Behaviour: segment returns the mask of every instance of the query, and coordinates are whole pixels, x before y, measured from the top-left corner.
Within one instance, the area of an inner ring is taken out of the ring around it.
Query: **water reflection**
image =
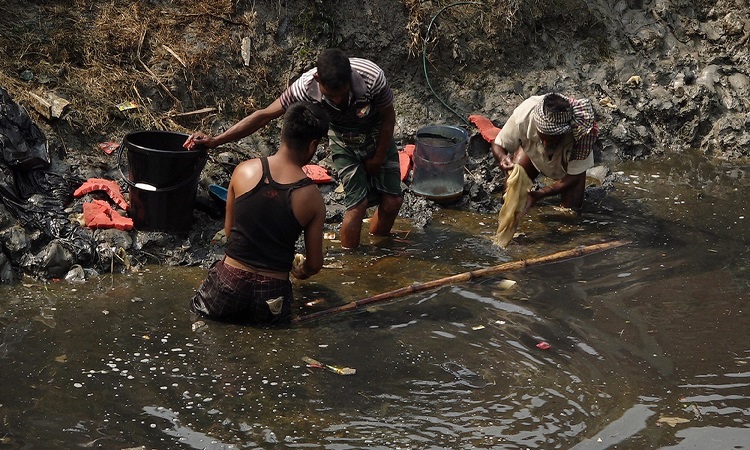
[[[7,448],[278,448],[579,448],[744,448],[750,440],[748,301],[750,262],[748,238],[746,167],[714,166],[695,155],[675,161],[621,166],[621,179],[612,193],[589,203],[581,219],[571,218],[547,206],[535,209],[522,227],[523,234],[506,251],[489,246],[495,218],[447,208],[428,229],[368,246],[351,254],[329,247],[326,271],[309,283],[298,285],[297,314],[304,314],[393,289],[507,261],[542,255],[588,243],[627,237],[635,243],[616,250],[443,287],[288,329],[263,329],[210,323],[195,330],[186,302],[206,272],[196,268],[156,268],[124,276],[104,276],[87,284],[34,284],[3,289],[0,334],[2,442]],[[357,368],[356,376],[342,376],[304,364],[304,355],[333,365]],[[518,283],[510,289],[501,281],[507,278]]]

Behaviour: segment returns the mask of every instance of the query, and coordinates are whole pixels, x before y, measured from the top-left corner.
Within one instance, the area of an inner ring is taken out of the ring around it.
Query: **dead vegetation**
[[[55,91],[69,100],[73,106],[57,126],[66,126],[88,134],[116,128],[126,122],[129,128],[181,129],[186,126],[172,117],[201,108],[206,104],[206,93],[197,89],[206,83],[201,79],[214,70],[215,62],[226,55],[227,26],[250,27],[252,15],[238,14],[231,1],[202,2],[180,1],[162,5],[152,5],[148,2],[86,2],[78,0],[73,7],[44,3],[11,10],[12,20],[6,21],[2,31],[5,64],[0,71],[0,82],[23,100],[24,93],[31,92],[41,95],[46,91]],[[138,109],[124,113],[116,107],[127,100],[139,104]]]
[[[439,1],[427,2],[416,0],[402,0],[407,12],[408,20],[405,26],[409,40],[407,47],[410,56],[420,55],[425,45],[430,46],[435,44],[441,28],[445,35],[454,36],[464,34],[468,31],[474,35],[480,33],[488,45],[495,45],[511,38],[520,39],[517,30],[521,28],[534,29],[543,26],[543,21],[550,18],[563,21],[574,20],[578,22],[592,19],[587,4],[581,0],[559,0],[547,1],[537,0]],[[435,20],[440,16],[444,18],[440,21]],[[427,32],[434,24],[434,29]]]
[[[49,125],[61,134],[77,134],[86,136],[117,135],[133,129],[167,129],[183,131],[209,127],[220,116],[231,122],[275,98],[291,80],[312,63],[319,49],[338,43],[336,14],[347,15],[327,2],[278,1],[259,4],[222,0],[203,2],[192,0],[123,2],[114,0],[32,1],[0,6],[6,18],[0,25],[1,52],[0,81],[21,102],[29,105],[31,93],[41,96],[52,91],[70,102],[70,107],[60,120]],[[556,0],[550,5],[540,0],[499,0],[455,2],[403,0],[407,22],[386,25],[405,28],[408,41],[393,48],[407,48],[406,58],[419,58],[426,44],[433,58],[446,58],[464,67],[487,66],[487,57],[497,53],[497,45],[519,26],[535,26],[546,12],[578,0]],[[137,109],[122,111],[116,106],[128,101],[138,105]],[[240,56],[240,47],[247,45],[247,59]],[[470,39],[480,32],[482,39]]]

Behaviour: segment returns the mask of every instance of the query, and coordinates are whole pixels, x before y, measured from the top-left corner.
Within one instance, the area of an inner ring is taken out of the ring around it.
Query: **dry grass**
[[[404,0],[404,4],[409,19],[405,27],[409,38],[407,46],[410,56],[414,56],[421,53],[425,43],[425,36],[429,39],[428,46],[434,43],[437,38],[432,35],[432,29],[430,36],[426,36],[427,30],[432,20],[439,14],[444,19],[436,23],[438,28],[445,27],[453,31],[462,29],[468,22],[472,23],[470,30],[477,30],[477,21],[480,29],[486,35],[488,40],[501,36],[507,36],[522,21],[524,12],[527,16],[534,17],[544,10],[543,5],[547,3],[542,0],[523,0],[449,1],[425,2],[418,0]]]
[[[259,17],[254,2],[245,3],[234,0],[215,0],[208,2],[187,0],[123,2],[119,0],[74,0],[70,2],[56,1],[32,2],[25,6],[0,6],[6,18],[0,25],[0,83],[11,91],[17,99],[28,100],[28,91],[40,95],[51,90],[71,101],[71,111],[56,125],[92,135],[111,134],[136,128],[157,128],[184,131],[210,126],[214,116],[196,115],[175,119],[172,115],[214,105],[224,118],[241,116],[272,100],[320,44],[304,31],[292,54],[274,43],[275,18]],[[405,44],[411,57],[420,55],[426,43],[430,52],[439,52],[467,66],[478,65],[510,36],[516,27],[534,27],[550,11],[571,11],[571,4],[581,5],[583,0],[489,0],[476,4],[455,4],[449,1],[402,0],[410,19],[404,25],[409,40]],[[264,5],[267,14],[277,8],[293,11],[297,17],[306,17],[306,8],[317,8],[311,1],[279,0]],[[244,67],[238,47],[242,36],[251,38],[253,49],[249,67]],[[120,112],[115,105],[131,100],[140,106],[136,111]],[[428,25],[439,11],[440,15],[427,36]],[[31,80],[21,81],[21,74],[33,76]],[[316,11],[307,15],[318,17],[321,13]],[[480,40],[471,34],[482,33]]]
[[[440,0],[429,2],[414,0],[403,0],[406,8],[408,20],[405,26],[408,37],[407,47],[410,57],[425,54],[426,71],[447,74],[454,72],[473,73],[474,77],[465,78],[462,82],[468,88],[481,89],[482,74],[488,71],[503,71],[510,74],[526,57],[525,49],[530,44],[535,44],[541,30],[549,29],[571,34],[578,32],[581,39],[597,20],[595,15],[590,11],[586,0],[495,0],[473,1]]]
[[[249,27],[244,15],[235,16],[234,5],[230,0],[203,2],[184,0],[155,5],[148,2],[92,1],[77,0],[72,7],[59,4],[45,4],[16,17],[15,29],[3,29],[0,37],[13,36],[26,44],[18,46],[9,41],[3,46],[11,52],[10,61],[0,72],[0,82],[22,96],[24,91],[30,91],[40,94],[48,90],[58,92],[69,100],[74,109],[64,118],[67,123],[88,134],[114,127],[126,120],[128,128],[184,128],[168,118],[172,113],[188,111],[203,103],[195,87],[203,84],[201,79],[216,62],[217,57],[226,52],[226,26]],[[123,113],[114,106],[129,100],[140,105],[139,110]],[[34,76],[26,85],[12,75],[24,72]]]

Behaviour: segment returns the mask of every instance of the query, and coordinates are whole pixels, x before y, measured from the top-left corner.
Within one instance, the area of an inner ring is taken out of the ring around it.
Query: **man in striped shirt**
[[[201,133],[194,134],[185,142],[188,148],[200,144],[210,148],[246,137],[280,116],[294,103],[301,101],[320,103],[329,115],[330,121],[329,143],[333,164],[344,186],[346,212],[341,227],[341,247],[353,249],[359,246],[362,224],[369,206],[378,206],[370,221],[369,234],[384,236],[389,234],[403,202],[397,148],[393,139],[395,123],[395,110],[393,106],[393,94],[382,70],[371,61],[360,58],[350,58],[340,49],[326,49],[318,57],[316,67],[303,74],[270,105],[249,115],[218,136],[211,137]]]
[[[593,147],[598,135],[598,130],[594,117],[594,111],[590,100],[584,99],[578,100],[553,93],[540,96],[533,96],[525,100],[513,112],[493,142],[492,151],[501,169],[509,173],[516,164],[520,165],[532,181],[540,174],[557,181],[541,189],[529,192],[523,213],[541,199],[548,196],[559,194],[561,198],[561,206],[580,211],[584,199],[586,171],[594,165]]]

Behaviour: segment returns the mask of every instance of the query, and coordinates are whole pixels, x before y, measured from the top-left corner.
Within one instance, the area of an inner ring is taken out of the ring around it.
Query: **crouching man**
[[[280,148],[272,156],[244,161],[234,169],[228,190],[224,228],[227,238],[225,256],[212,267],[191,301],[191,310],[204,317],[225,321],[262,324],[285,324],[291,320],[292,289],[289,274],[299,279],[305,279],[319,272],[323,263],[322,247],[325,206],[321,193],[311,179],[306,176],[302,169],[312,158],[320,140],[327,136],[329,125],[328,117],[320,105],[307,102],[299,102],[290,106],[284,115]],[[305,258],[300,264],[294,265],[296,240],[304,232]]]
[[[528,192],[526,202],[522,215],[542,198],[560,194],[561,206],[580,212],[584,199],[586,171],[594,166],[593,146],[598,136],[598,128],[595,120],[593,108],[589,99],[575,99],[552,93],[542,96],[534,96],[527,99],[516,108],[492,144],[492,151],[501,169],[509,174],[516,164],[520,165],[529,179],[533,182],[540,173],[554,180],[554,183],[541,189]]]

